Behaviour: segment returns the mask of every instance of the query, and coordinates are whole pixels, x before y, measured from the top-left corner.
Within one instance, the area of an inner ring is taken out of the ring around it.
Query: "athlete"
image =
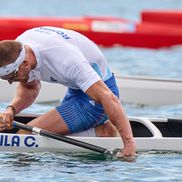
[[[122,157],[135,157],[135,144],[130,124],[123,108],[118,98],[119,97],[118,88],[116,84],[114,74],[112,73],[104,56],[98,47],[94,43],[84,36],[74,31],[53,27],[46,26],[34,28],[26,31],[14,40],[8,40],[0,41],[0,77],[11,84],[17,81],[19,82],[15,96],[7,107],[4,113],[0,113],[0,131],[10,128],[13,120],[14,115],[20,112],[31,105],[38,95],[41,85],[40,80],[58,84],[63,84],[69,88],[61,104],[53,109],[28,123],[28,125],[37,127],[48,130],[52,132],[63,134],[68,134],[80,132],[99,127],[105,132],[104,128],[109,131],[112,123],[117,130],[123,141],[124,147],[121,152]],[[18,133],[27,133],[27,131],[19,130]],[[109,119],[110,121],[103,125]]]

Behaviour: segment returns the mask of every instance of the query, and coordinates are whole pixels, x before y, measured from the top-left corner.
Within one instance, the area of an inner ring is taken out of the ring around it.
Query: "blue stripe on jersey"
[[[103,78],[101,71],[99,67],[96,63],[91,63],[92,68],[96,71],[101,78],[101,79],[105,81],[106,80],[108,80],[111,76],[112,78],[112,73],[109,68],[108,66],[107,69],[107,74],[105,78]]]

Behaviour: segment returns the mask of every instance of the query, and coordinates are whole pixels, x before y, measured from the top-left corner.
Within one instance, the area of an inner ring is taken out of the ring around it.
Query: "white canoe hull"
[[[133,117],[129,118],[131,125],[134,137],[136,144],[137,151],[148,151],[152,150],[163,151],[177,151],[182,152],[182,120],[175,119],[157,118],[150,119],[148,118]],[[28,152],[37,152],[41,151],[48,152],[46,151],[57,152],[61,152],[70,151],[68,152],[78,151],[82,152],[87,150],[76,146],[52,139],[45,137],[37,135],[23,135],[13,134],[16,132],[14,129],[8,133],[0,133],[0,151],[5,151]],[[123,144],[120,137],[90,137],[68,136],[81,141],[108,149],[123,148]],[[27,115],[27,116],[22,115],[20,116],[16,116],[14,120],[25,123],[33,119],[35,117]]]
[[[143,77],[121,77],[117,76],[117,80],[116,80],[119,87],[120,97],[123,102],[128,103],[140,104],[149,105],[162,105],[181,104],[182,102],[182,80],[174,80],[158,79]],[[39,95],[36,100],[36,102],[48,102],[61,100],[64,96],[66,92],[67,88],[64,86],[57,84],[53,84],[42,82],[42,87]],[[1,93],[0,98],[0,102],[6,102],[10,101],[14,94],[17,83],[13,83],[13,85],[9,85],[6,81],[0,81],[1,88],[3,88],[3,93]]]
[[[66,151],[72,152],[76,151],[81,152],[88,152],[88,150],[69,144],[52,139],[40,136],[34,135],[27,135],[5,134],[0,134],[1,141],[0,146],[0,151],[26,152],[68,152]],[[136,143],[137,147],[137,151],[148,151],[152,150],[163,151],[177,151],[182,152],[182,138],[158,138],[153,137],[149,138],[135,138]],[[110,149],[118,148],[122,148],[123,146],[122,142],[120,137],[111,138],[111,137],[75,137],[73,138],[82,141],[102,147]]]

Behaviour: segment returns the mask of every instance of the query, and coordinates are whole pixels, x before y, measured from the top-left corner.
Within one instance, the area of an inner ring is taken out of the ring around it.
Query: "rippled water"
[[[146,153],[141,153],[138,158],[136,162],[131,163],[123,162],[106,158],[100,155],[87,153],[81,154],[83,153],[77,154],[69,153],[65,154],[57,153],[22,153],[24,154],[16,153],[9,153],[1,154],[0,163],[0,178],[2,182],[8,181],[9,182],[26,182],[43,181],[47,182],[51,181],[70,182],[74,181],[81,182],[109,182],[134,181],[138,182],[163,181],[171,182],[169,181],[181,181],[182,176],[181,171],[181,167],[182,159],[181,154],[175,153],[163,153],[150,152]]]
[[[131,163],[123,162],[106,158],[100,155],[90,153],[86,154],[80,153],[71,153],[67,154],[57,153],[18,153],[8,152],[4,153],[0,152],[0,182],[28,182],[41,181],[50,182],[55,181],[57,182],[62,181],[66,182],[70,181],[87,182],[114,182],[127,181],[125,182],[136,181],[138,182],[143,181],[181,181],[182,177],[181,171],[182,163],[182,154],[178,153],[149,152],[145,153],[140,153],[136,162]],[[180,9],[182,6],[182,1],[178,0],[126,0],[114,0],[110,1],[106,0],[57,0],[46,1],[42,0],[33,0],[29,1],[21,0],[0,0],[0,16],[72,16],[99,15],[114,16],[128,18],[134,20],[139,21],[140,17],[139,12],[144,9],[148,9],[152,8],[159,9]],[[182,47],[175,47],[168,49],[159,49],[159,50],[117,47],[110,49],[102,49],[112,67],[117,68],[122,75],[135,75],[182,79],[181,73],[182,69],[181,63],[182,59]],[[124,103],[124,106],[129,116],[168,117],[182,117],[182,104],[177,105],[154,107],[128,104]],[[31,113],[44,113],[56,105],[56,103],[47,103],[45,104],[35,104],[24,111]],[[0,103],[0,110],[2,110],[9,103]]]
[[[182,68],[181,64],[182,58],[182,46],[177,47],[154,50],[153,49],[125,48],[120,49],[122,48],[103,49],[104,54],[105,54],[108,59],[109,63],[118,70],[120,71],[121,75],[130,75],[151,76],[156,77],[171,78],[182,79]]]

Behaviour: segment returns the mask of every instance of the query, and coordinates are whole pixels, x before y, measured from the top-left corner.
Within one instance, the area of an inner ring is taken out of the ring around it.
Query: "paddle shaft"
[[[16,121],[13,121],[13,126],[19,129],[22,129],[33,133],[38,134],[42,136],[46,136],[46,137],[60,141],[77,146],[90,150],[92,150],[92,151],[104,154],[104,153],[108,152],[108,149],[104,148],[94,145],[84,142],[71,138],[57,134],[50,132],[46,130],[35,127],[34,127],[27,125],[24,124]]]

